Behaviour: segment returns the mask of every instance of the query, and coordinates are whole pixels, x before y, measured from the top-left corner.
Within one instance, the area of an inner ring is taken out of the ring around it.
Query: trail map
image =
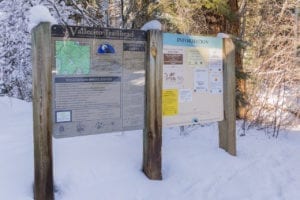
[[[56,66],[57,74],[60,75],[68,75],[85,74],[89,74],[90,72],[90,46],[88,45],[84,45],[78,42],[74,41],[56,41],[55,45],[56,51]]]

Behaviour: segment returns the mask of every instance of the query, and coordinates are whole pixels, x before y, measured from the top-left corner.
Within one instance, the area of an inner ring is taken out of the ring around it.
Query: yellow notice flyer
[[[162,100],[163,104],[162,110],[163,114],[163,116],[173,116],[178,114],[178,90],[176,89],[170,89],[168,90],[163,90]]]

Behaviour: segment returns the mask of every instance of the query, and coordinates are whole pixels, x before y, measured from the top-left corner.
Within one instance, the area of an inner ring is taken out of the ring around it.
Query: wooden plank
[[[35,172],[34,193],[34,200],[54,200],[53,188],[52,143],[52,134],[51,98],[52,100],[51,83],[52,78],[51,71],[51,51],[50,46],[51,40],[50,27],[50,23],[46,22],[43,22],[33,29],[32,34],[32,59],[33,81],[33,109],[34,141],[34,168]]]
[[[236,97],[235,91],[236,87],[235,68],[235,48],[234,44],[231,39],[224,39],[223,41],[224,45],[223,50],[224,48],[224,79],[223,77],[224,83],[224,120],[219,123],[219,147],[223,149],[232,155],[236,155],[236,108],[235,95]]]
[[[143,140],[143,170],[147,177],[154,180],[162,180],[161,167],[161,157],[162,135],[162,63],[162,54],[163,56],[162,47],[162,32],[158,30],[149,30],[148,33],[147,58],[146,71],[146,85],[145,114],[145,126]]]

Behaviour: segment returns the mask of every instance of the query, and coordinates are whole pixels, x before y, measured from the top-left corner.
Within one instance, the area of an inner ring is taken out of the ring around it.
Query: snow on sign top
[[[29,24],[28,26],[30,31],[41,22],[50,22],[51,24],[55,24],[57,23],[56,19],[52,16],[51,15],[47,7],[40,5],[36,5],[38,6],[35,6],[30,9]]]
[[[152,20],[146,23],[142,26],[141,30],[147,31],[148,30],[152,30],[150,29],[155,30],[161,30],[162,25],[161,24],[158,20]]]

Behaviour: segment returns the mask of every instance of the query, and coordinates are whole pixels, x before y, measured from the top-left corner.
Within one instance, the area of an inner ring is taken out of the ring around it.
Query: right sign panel
[[[163,33],[163,79],[162,104],[163,125],[168,126],[191,125],[206,122],[214,122],[223,120],[223,48],[222,38],[213,37],[193,36],[176,34]]]

